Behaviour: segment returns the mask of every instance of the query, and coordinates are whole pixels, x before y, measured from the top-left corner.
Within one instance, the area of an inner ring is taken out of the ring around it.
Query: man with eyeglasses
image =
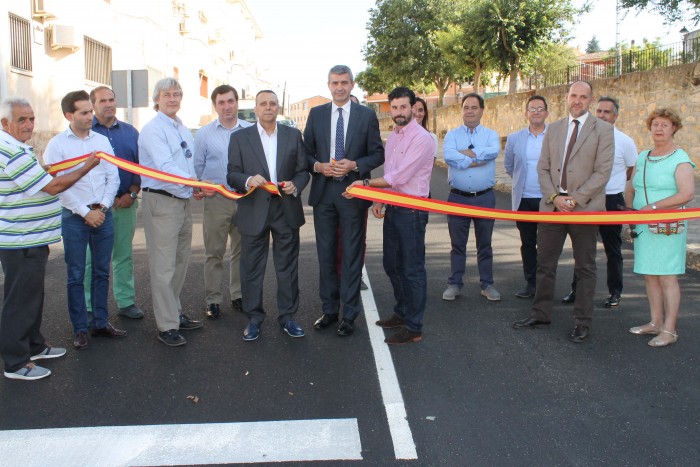
[[[512,211],[538,212],[542,195],[538,178],[537,167],[547,126],[545,122],[549,114],[545,97],[534,95],[527,100],[525,116],[530,125],[509,135],[506,143],[504,164],[506,172],[512,179]],[[516,292],[515,296],[519,298],[529,298],[534,296],[536,285],[537,251],[537,238],[538,222],[523,222],[517,221],[516,225],[519,231],[521,242],[521,254],[525,284],[524,288]]]
[[[119,185],[118,167],[104,162],[94,169],[70,188],[59,195],[62,207],[62,233],[67,271],[67,297],[69,314],[74,333],[74,347],[79,350],[88,348],[88,330],[92,337],[124,338],[127,332],[115,328],[108,322],[108,300],[110,265],[114,236],[114,229],[111,210]],[[102,152],[113,154],[114,150],[106,137],[92,131],[93,107],[87,92],[81,90],[67,93],[61,101],[61,109],[69,124],[67,129],[50,140],[43,155],[45,163],[51,165],[89,153]],[[84,287],[88,244],[90,248],[92,262],[91,279],[93,317],[88,317]],[[57,173],[63,175],[79,169],[79,165]]]
[[[638,153],[635,143],[630,137],[614,127],[615,158],[611,175],[606,187],[606,211],[619,211],[621,206],[625,206],[624,192],[627,180],[629,180],[636,162]],[[623,258],[621,249],[622,243],[622,227],[619,223],[612,225],[599,225],[599,233],[602,240],[607,260],[607,283],[609,296],[602,305],[606,308],[619,307],[623,285]],[[619,104],[616,99],[608,96],[603,96],[598,99],[596,110],[596,116],[602,120],[615,125],[619,112]],[[576,299],[576,290],[577,278],[574,273],[571,291],[561,301],[566,304],[573,303]]]
[[[201,328],[204,323],[199,320],[194,320],[183,313],[180,297],[188,266],[192,236],[192,220],[190,198],[200,200],[205,196],[212,196],[214,191],[193,189],[185,185],[166,182],[143,176],[142,180],[143,204],[143,221],[147,247],[153,306],[158,330],[158,340],[169,346],[178,346],[186,344],[186,340],[179,331]],[[138,140],[140,165],[186,178],[196,179],[193,156],[194,141],[190,131],[177,116],[183,95],[179,82],[173,78],[163,78],[156,83],[152,97],[157,115],[143,127]]]

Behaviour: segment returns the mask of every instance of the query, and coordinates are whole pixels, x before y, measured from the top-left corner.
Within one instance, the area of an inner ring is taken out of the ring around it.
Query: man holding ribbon
[[[317,250],[319,262],[319,291],[323,314],[313,325],[316,330],[326,329],[339,320],[339,313],[342,305],[343,319],[336,332],[339,336],[351,336],[354,331],[354,323],[360,312],[360,297],[366,215],[371,202],[359,199],[347,199],[341,196],[350,183],[370,177],[370,171],[384,163],[384,154],[377,117],[373,110],[349,101],[354,84],[352,72],[346,65],[336,65],[328,73],[328,86],[333,98],[332,102],[311,109],[304,132],[304,141],[309,170],[313,175],[309,203],[313,208]],[[337,272],[337,258],[338,242],[341,242],[341,272]]]
[[[539,179],[542,195],[540,212],[588,212],[605,210],[605,187],[610,177],[614,158],[614,145],[613,126],[589,113],[589,108],[593,100],[593,91],[590,82],[578,81],[571,85],[566,97],[569,115],[550,125],[544,139],[538,166]],[[574,269],[577,280],[578,293],[574,308],[575,326],[569,338],[576,343],[583,342],[589,336],[596,282],[596,246],[598,225],[592,224],[558,224],[540,223],[537,244],[538,249],[535,298],[529,317],[512,323],[516,329],[532,328],[550,323],[555,289],[557,265],[567,236],[571,238],[575,263]]]
[[[154,312],[159,333],[157,339],[169,346],[181,346],[187,342],[179,331],[201,328],[204,324],[199,320],[193,320],[183,312],[180,297],[188,266],[192,236],[192,220],[190,198],[200,200],[205,196],[211,196],[214,191],[195,189],[184,185],[142,176],[143,196],[143,221],[148,253],[149,269]],[[183,97],[182,87],[175,78],[163,78],[156,83],[152,97],[157,115],[143,127],[138,142],[141,165],[181,177],[196,179],[193,157],[194,141],[190,131],[177,116]]]
[[[76,349],[85,349],[88,345],[87,333],[90,328],[92,337],[123,338],[127,332],[114,328],[108,321],[108,301],[110,266],[114,236],[114,229],[111,210],[119,185],[118,167],[105,162],[92,170],[88,176],[82,178],[70,188],[58,195],[63,207],[62,216],[62,233],[67,271],[68,308],[75,338],[73,344]],[[87,92],[81,90],[68,93],[61,101],[62,112],[70,124],[67,129],[50,140],[43,156],[46,164],[54,164],[92,152],[103,152],[113,154],[113,149],[106,137],[92,131],[93,107]],[[90,248],[92,264],[91,281],[92,319],[88,319],[84,285],[88,244]],[[61,175],[78,169],[73,167],[57,173]]]

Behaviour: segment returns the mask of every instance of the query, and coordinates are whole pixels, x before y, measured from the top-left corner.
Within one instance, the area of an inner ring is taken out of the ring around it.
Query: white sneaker
[[[449,285],[445,291],[443,293],[442,298],[443,300],[452,301],[460,294],[460,287],[456,285]]]
[[[15,372],[4,372],[4,376],[10,379],[27,380],[35,380],[43,378],[49,376],[51,373],[51,371],[44,367],[38,366],[33,363],[29,363]]]
[[[481,290],[481,295],[485,296],[488,300],[493,301],[500,301],[501,297],[499,292],[491,285],[490,285],[486,288]]]
[[[55,348],[48,345],[43,351],[38,354],[31,356],[31,361],[43,359],[48,359],[57,358],[62,356],[66,354],[66,348]]]

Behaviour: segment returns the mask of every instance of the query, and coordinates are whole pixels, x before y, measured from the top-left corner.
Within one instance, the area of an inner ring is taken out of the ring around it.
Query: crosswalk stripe
[[[357,419],[328,419],[225,423],[156,425],[91,427],[0,431],[0,449],[3,467],[27,467],[51,465],[107,467],[136,465],[144,466],[315,461],[344,460],[362,460],[361,445]]]

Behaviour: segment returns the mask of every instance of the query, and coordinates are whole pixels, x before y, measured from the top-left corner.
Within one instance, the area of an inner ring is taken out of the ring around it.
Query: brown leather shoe
[[[126,336],[127,332],[123,330],[115,329],[109,322],[104,328],[92,329],[91,334],[92,337],[101,337],[118,338],[122,338]]]
[[[81,350],[87,348],[88,346],[87,332],[78,332],[75,336],[74,342],[74,346],[77,350]]]
[[[375,324],[385,329],[397,328],[404,326],[405,320],[401,318],[396,315],[392,315],[392,317],[386,320],[379,320],[375,322]]]
[[[422,338],[422,333],[417,331],[412,331],[404,327],[385,339],[385,343],[392,345],[401,345],[420,341]]]

